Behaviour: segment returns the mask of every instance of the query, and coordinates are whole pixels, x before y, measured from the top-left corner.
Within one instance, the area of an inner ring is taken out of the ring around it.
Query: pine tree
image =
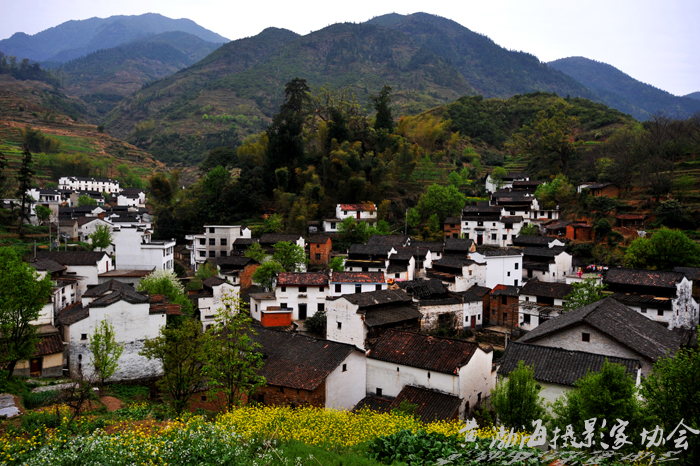
[[[31,187],[31,181],[34,174],[35,173],[32,167],[32,155],[27,145],[25,143],[22,162],[18,173],[17,178],[19,185],[17,195],[21,200],[19,222],[19,232],[20,236],[23,236],[23,228],[24,220],[29,218],[29,196],[28,191]]]

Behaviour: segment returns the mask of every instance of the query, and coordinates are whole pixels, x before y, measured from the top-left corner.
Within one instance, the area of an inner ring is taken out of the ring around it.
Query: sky
[[[581,56],[612,65],[636,79],[676,95],[683,95],[700,90],[700,29],[696,26],[700,15],[700,3],[696,0],[490,0],[447,2],[360,0],[348,2],[267,0],[263,2],[232,0],[41,0],[0,0],[0,39],[8,38],[17,31],[33,34],[67,21],[116,15],[136,15],[151,12],[174,18],[188,18],[202,26],[232,40],[255,35],[267,27],[285,28],[303,35],[338,22],[362,22],[387,13],[411,14],[417,12],[431,13],[451,19],[475,32],[486,35],[499,45],[508,49],[529,52],[545,62],[571,56]]]

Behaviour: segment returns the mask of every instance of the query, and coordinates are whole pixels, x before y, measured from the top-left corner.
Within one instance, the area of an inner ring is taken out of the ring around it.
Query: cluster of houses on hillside
[[[226,295],[241,295],[255,323],[254,340],[261,344],[265,362],[262,372],[268,382],[253,396],[258,402],[293,406],[312,405],[340,409],[374,409],[387,412],[405,401],[418,405],[418,415],[425,420],[463,418],[488,397],[500,374],[506,376],[522,360],[535,366],[535,377],[545,388],[544,397],[551,401],[569,388],[589,370],[598,370],[606,359],[623,365],[637,381],[649,372],[654,362],[684,345],[699,321],[698,291],[699,269],[681,268],[671,272],[616,268],[583,274],[568,248],[567,235],[520,235],[523,226],[536,225],[542,234],[559,221],[559,211],[541,209],[533,193],[539,183],[516,173],[497,183],[487,181],[493,192],[490,201],[463,209],[461,216],[446,219],[444,241],[415,241],[407,235],[372,235],[365,244],[353,244],[342,254],[344,271],[329,270],[338,224],[349,217],[372,224],[378,220],[374,204],[338,204],[334,217],[323,221],[325,232],[310,235],[266,234],[254,239],[249,229],[239,225],[205,225],[203,234],[187,236],[188,244],[174,254],[175,242],[151,242],[152,226],[135,210],[134,222],[119,221],[107,211],[84,217],[109,224],[114,240],[109,252],[39,251],[31,264],[40,274],[50,274],[55,289],[39,320],[42,339],[34,359],[16,366],[18,373],[48,376],[77,373],[89,361],[88,338],[102,318],[111,321],[121,342],[127,343],[115,380],[157,377],[161,369],[137,354],[145,339],[155,337],[170,316],[181,314],[180,306],[168,303],[165,298],[135,291],[139,280],[155,269],[170,269],[176,253],[196,271],[206,263],[216,272],[188,295],[204,331],[211,327]],[[259,264],[244,252],[256,242],[271,255],[275,244],[284,240],[306,250],[309,270],[279,273],[271,289],[262,289],[252,278]],[[566,302],[576,283],[590,277],[607,286],[606,299],[566,312]],[[464,335],[489,329],[491,343],[435,336],[438,330]],[[309,318],[325,315],[325,338],[313,337],[304,328]],[[503,358],[494,358],[494,342],[504,343]]]

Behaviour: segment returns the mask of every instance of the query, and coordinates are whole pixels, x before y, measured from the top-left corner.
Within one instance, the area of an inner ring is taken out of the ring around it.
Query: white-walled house
[[[149,360],[137,353],[144,348],[144,341],[158,336],[161,328],[166,325],[166,316],[170,314],[175,315],[181,314],[179,305],[169,305],[160,297],[150,297],[146,294],[137,292],[131,286],[113,280],[94,287],[83,293],[82,301],[62,311],[58,320],[63,332],[63,340],[69,344],[68,366],[70,375],[75,377],[80,367],[85,375],[90,375],[93,369],[91,362],[91,353],[89,349],[89,338],[104,319],[114,327],[116,341],[124,344],[124,350],[118,361],[119,368],[110,380],[135,380],[155,377],[162,374],[162,368],[159,361]]]
[[[77,294],[75,298],[78,301],[82,295],[87,289],[89,285],[97,285],[99,282],[99,275],[113,269],[110,259],[106,252],[86,251],[38,251],[36,255],[38,260],[50,260],[66,267],[66,276],[77,279]]]
[[[167,270],[174,269],[174,250],[176,243],[174,239],[170,241],[156,241],[151,239],[151,231],[143,227],[123,225],[113,227],[112,235],[116,268],[122,270],[152,270],[153,268]]]
[[[303,320],[325,310],[325,304],[326,298],[329,294],[329,279],[327,274],[322,272],[313,272],[297,273],[285,272],[279,274],[276,288],[275,289],[276,300],[279,306],[283,309],[292,309],[292,320]]]
[[[354,218],[358,221],[367,222],[369,226],[377,226],[377,212],[376,205],[372,203],[367,203],[363,204],[338,204],[336,207],[335,218],[323,220],[323,227],[325,232],[338,232],[338,225],[346,218]]]
[[[523,361],[526,366],[534,366],[534,378],[543,389],[538,395],[543,398],[546,403],[552,403],[567,392],[574,388],[575,383],[589,372],[599,372],[607,359],[610,363],[622,365],[626,370],[627,374],[635,380],[638,386],[641,381],[641,362],[635,359],[606,356],[598,354],[523,343],[519,341],[509,342],[497,374],[502,378],[498,383],[506,382],[509,374],[518,367],[519,362]]]
[[[235,298],[239,298],[240,287],[216,276],[213,276],[206,279],[202,280],[202,290],[197,293],[188,295],[188,298],[192,301],[199,312],[199,317],[205,330],[215,323],[215,316],[219,309],[224,307],[223,298],[229,296]]]
[[[565,303],[565,297],[573,292],[573,287],[567,284],[561,283],[542,282],[537,280],[530,280],[520,289],[519,296],[519,325],[522,331],[529,331],[537,327],[540,323],[550,319],[559,315],[563,312],[563,307]]]
[[[54,325],[56,317],[62,309],[71,305],[77,300],[77,292],[79,279],[75,276],[66,274],[68,268],[52,260],[45,259],[30,262],[29,265],[36,270],[40,279],[48,274],[51,278],[53,284],[52,295],[48,302],[44,305],[37,320],[31,323],[34,325]]]
[[[639,360],[642,366],[642,373],[645,377],[650,373],[654,363],[663,357],[675,354],[681,345],[682,335],[646,318],[612,298],[606,298],[578,309],[567,312],[543,323],[523,336],[517,341],[543,346],[562,348],[567,350],[580,351],[602,355]]]
[[[200,265],[210,258],[226,257],[231,255],[232,246],[235,240],[239,238],[251,239],[251,229],[237,225],[204,225],[204,234],[194,235],[188,235],[185,237],[188,242],[187,249],[191,252],[190,257],[190,266],[196,271]]]
[[[522,276],[523,282],[536,277],[539,281],[566,283],[566,277],[573,272],[573,256],[567,251],[565,247],[555,246],[553,243],[546,247],[525,246],[523,250],[523,259]]]
[[[387,289],[384,273],[380,272],[332,272],[329,284],[329,297],[338,297],[345,294],[360,293]]]
[[[522,285],[523,250],[515,248],[503,248],[499,249],[478,251],[470,254],[469,258],[479,263],[486,263],[486,273],[485,282],[476,284],[492,288],[500,284],[511,286],[517,286]]]
[[[610,269],[605,275],[603,282],[609,291],[613,291],[613,298],[650,319],[659,322],[671,329],[678,328],[693,329],[699,324],[699,305],[692,295],[693,287],[693,282],[680,272],[659,271],[636,269],[621,269]]]
[[[452,339],[435,337],[419,333],[395,330],[391,330],[384,334],[367,353],[367,394],[392,398],[397,396],[405,386],[418,386],[458,396],[462,400],[458,415],[463,419],[475,407],[488,397],[495,381],[495,372],[492,372],[492,352],[482,350],[476,343]]]
[[[120,193],[119,182],[111,179],[104,178],[80,177],[73,176],[71,177],[59,177],[59,189],[75,191],[89,191],[106,192],[112,194]]]
[[[367,371],[365,354],[354,346],[310,337],[302,334],[278,331],[256,326],[252,339],[261,345],[261,350],[265,356],[265,362],[259,374],[266,378],[266,385],[257,389],[251,399],[269,405],[278,405],[294,407],[313,406],[338,410],[351,410],[365,395],[366,377]]]
[[[485,261],[480,261],[469,259],[465,257],[459,257],[446,255],[439,260],[432,261],[432,269],[426,270],[426,277],[440,280],[451,292],[461,292],[465,291],[472,286],[482,284],[486,282],[487,265]]]
[[[383,333],[393,328],[399,328],[419,330],[422,315],[412,300],[403,290],[383,290],[343,295],[337,298],[329,298],[326,303],[327,323],[326,336],[328,340],[354,345],[363,350],[369,348]]]
[[[421,324],[421,330],[428,331],[439,328],[452,329],[460,331],[465,328],[482,328],[483,300],[475,294],[467,291],[459,293],[450,292],[446,286],[436,279],[399,282],[398,286],[412,297],[422,315]]]
[[[520,172],[512,172],[505,175],[501,181],[497,181],[492,178],[490,172],[487,176],[485,184],[485,188],[489,193],[493,193],[500,189],[512,188],[515,181],[529,181],[529,176],[524,173]]]

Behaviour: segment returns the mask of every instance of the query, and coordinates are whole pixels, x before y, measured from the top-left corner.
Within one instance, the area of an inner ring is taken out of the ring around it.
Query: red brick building
[[[594,238],[594,234],[593,227],[587,223],[571,223],[566,226],[566,238],[568,239],[580,241],[592,241]]]
[[[461,231],[461,219],[458,217],[446,217],[444,224],[444,231],[445,239],[452,238],[459,238]]]
[[[329,235],[314,235],[309,240],[309,255],[310,265],[328,266],[330,259],[330,255],[332,247],[332,241]]]
[[[490,297],[490,316],[489,318],[491,325],[496,325],[512,329],[518,325],[519,319],[519,288],[514,286],[498,285],[491,290]]]
[[[590,194],[594,197],[606,196],[610,198],[615,197],[619,197],[620,188],[616,184],[610,183],[602,183],[598,184],[594,184],[590,185],[585,188],[590,190]]]

